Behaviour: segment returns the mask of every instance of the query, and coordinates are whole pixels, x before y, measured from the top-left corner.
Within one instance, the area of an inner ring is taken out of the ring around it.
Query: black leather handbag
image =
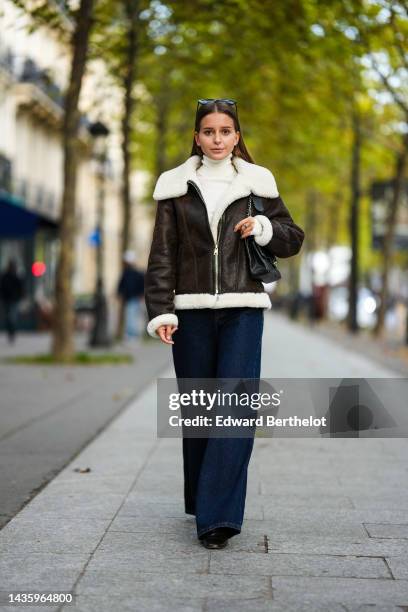
[[[245,244],[249,265],[251,277],[266,283],[270,283],[280,279],[281,275],[276,265],[277,259],[256,242],[254,235],[249,235],[245,240]],[[263,213],[264,209],[262,199],[257,196],[253,196],[250,194],[248,201],[248,212],[247,216],[252,216],[251,212],[252,200],[257,213]]]

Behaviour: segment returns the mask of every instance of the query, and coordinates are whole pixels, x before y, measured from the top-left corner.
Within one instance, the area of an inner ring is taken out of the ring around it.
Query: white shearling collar
[[[225,194],[224,199],[215,210],[211,224],[211,228],[214,240],[216,240],[218,223],[225,209],[233,202],[252,193],[261,197],[275,198],[279,196],[275,178],[270,170],[262,166],[248,162],[240,157],[232,156],[232,162],[237,172]],[[158,179],[153,194],[153,199],[157,201],[184,195],[188,192],[188,180],[192,180],[199,186],[196,172],[201,160],[200,155],[193,155],[180,165],[161,174]]]
[[[231,190],[242,192],[245,191],[240,197],[248,196],[251,191],[256,195],[263,197],[276,197],[279,195],[274,177],[270,170],[262,166],[250,163],[240,157],[232,156],[232,162],[238,172],[231,185]],[[180,165],[170,170],[163,172],[158,179],[153,194],[153,199],[158,200],[181,196],[187,193],[188,189],[187,180],[197,181],[196,171],[200,163],[201,159],[199,155],[193,155]]]

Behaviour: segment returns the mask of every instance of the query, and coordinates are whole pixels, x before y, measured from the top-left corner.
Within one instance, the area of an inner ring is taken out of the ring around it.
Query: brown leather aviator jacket
[[[247,216],[248,196],[252,193],[262,198],[265,214],[256,216],[262,225],[263,233],[255,237],[256,242],[279,258],[287,258],[297,254],[300,250],[304,239],[304,232],[293,220],[278,192],[273,174],[266,168],[233,155],[232,161],[237,172],[230,186],[216,210],[210,225],[206,206],[198,185],[196,170],[200,162],[200,156],[194,155],[175,168],[162,173],[159,177],[152,196],[157,202],[156,216],[145,281],[145,300],[149,320],[147,331],[153,337],[160,338],[155,332],[159,326],[165,324],[178,325],[177,309],[203,308],[219,308],[243,306],[271,308],[270,300],[261,281],[255,280],[250,276],[244,242],[239,231],[233,232],[234,225]]]

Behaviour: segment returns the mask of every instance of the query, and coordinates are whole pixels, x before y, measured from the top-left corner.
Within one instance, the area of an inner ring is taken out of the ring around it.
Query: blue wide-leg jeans
[[[179,322],[178,328],[172,336],[174,342],[172,349],[176,378],[244,378],[259,379],[261,366],[261,352],[264,317],[263,308],[253,307],[233,307],[217,309],[176,309]],[[225,528],[230,537],[240,533],[244,514],[247,483],[247,470],[254,443],[254,436],[242,438],[234,437],[183,438],[184,494],[186,513],[196,516],[197,535],[200,539],[206,533],[218,527]]]

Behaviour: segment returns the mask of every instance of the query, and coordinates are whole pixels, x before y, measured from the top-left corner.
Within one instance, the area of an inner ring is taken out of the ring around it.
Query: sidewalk
[[[379,364],[392,369],[406,377],[408,376],[408,347],[404,342],[402,338],[397,339],[388,337],[378,338],[374,337],[371,330],[365,329],[361,329],[358,333],[354,334],[348,330],[345,324],[326,320],[320,320],[311,322],[303,318],[298,320],[296,323],[303,326],[324,337],[332,340],[352,352],[356,352],[376,361]]]
[[[82,612],[195,610],[262,611],[399,611],[408,605],[408,485],[407,469],[408,439],[257,439],[250,465],[245,519],[242,533],[231,539],[226,550],[208,551],[197,542],[194,519],[183,512],[181,439],[156,439],[156,383],[151,384],[0,532],[0,569],[2,589],[37,592],[76,591],[76,605],[44,610],[78,610]],[[296,326],[273,317],[267,319],[264,352],[266,366],[264,376],[269,376],[273,358],[290,332],[303,346],[303,368],[310,371],[310,360],[315,360],[314,341],[320,354],[324,342],[325,356],[337,365],[344,357],[344,350],[327,340],[304,333]],[[364,367],[367,376],[373,366],[367,359],[350,355],[354,363]],[[77,468],[92,468],[87,474],[72,471]],[[173,377],[172,367],[159,376]],[[40,606],[22,608],[38,612]],[[0,610],[16,610],[4,605]]]
[[[170,356],[164,345],[153,340],[146,342],[131,342],[124,346],[116,346],[109,351],[130,354],[133,358],[133,363],[94,365],[57,366],[51,365],[19,365],[0,363],[1,394],[0,401],[0,528],[6,523],[88,443],[105,428],[110,421],[125,408],[129,402],[169,364]],[[29,355],[47,353],[51,339],[49,334],[26,333],[19,336],[16,344],[10,346],[4,335],[0,335],[0,358],[16,355]],[[86,349],[87,337],[79,334],[75,339],[77,350]]]

